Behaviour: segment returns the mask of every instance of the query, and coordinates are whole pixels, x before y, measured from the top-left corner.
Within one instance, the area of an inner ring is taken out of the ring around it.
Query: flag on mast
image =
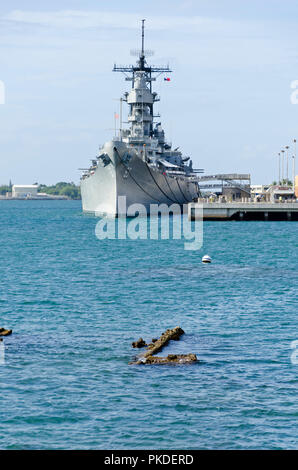
[[[169,81],[172,80],[168,77],[164,77],[164,81]]]

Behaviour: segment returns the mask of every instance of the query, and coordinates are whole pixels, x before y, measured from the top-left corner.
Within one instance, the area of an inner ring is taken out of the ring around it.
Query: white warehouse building
[[[37,197],[37,195],[38,185],[13,185],[12,190],[12,197],[15,198],[24,198]]]

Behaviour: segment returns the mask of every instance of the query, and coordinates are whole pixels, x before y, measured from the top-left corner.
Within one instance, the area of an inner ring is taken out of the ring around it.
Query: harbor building
[[[259,198],[260,199],[266,199],[270,185],[251,185],[251,197],[256,200]]]
[[[251,178],[250,174],[216,174],[212,175],[204,175],[197,178],[199,182],[202,195],[206,197],[211,197],[212,199],[218,197],[223,200],[230,201],[234,201],[241,200],[244,198],[250,198],[251,194]]]
[[[294,200],[295,200],[295,196],[294,189],[290,186],[281,186],[275,185],[277,186],[272,186],[268,189],[268,193],[269,197],[266,199],[272,203],[274,203],[278,201],[280,202],[284,202],[286,201],[290,202]]]
[[[28,198],[37,197],[38,185],[13,185],[12,188],[12,198]]]

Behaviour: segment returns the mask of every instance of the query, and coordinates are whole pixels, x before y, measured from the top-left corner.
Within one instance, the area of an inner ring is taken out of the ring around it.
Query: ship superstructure
[[[114,65],[113,71],[124,73],[127,81],[131,81],[131,91],[125,93],[121,99],[120,128],[117,136],[104,144],[96,158],[92,160],[92,166],[84,171],[81,180],[81,186],[83,210],[99,215],[104,214],[118,216],[118,202],[119,196],[126,196],[126,206],[136,203],[143,204],[147,209],[151,204],[162,203],[169,205],[175,203],[180,205],[191,201],[200,194],[197,178],[197,174],[203,170],[193,170],[192,163],[189,157],[184,157],[177,147],[173,150],[171,144],[166,142],[165,135],[160,122],[155,122],[154,105],[159,99],[158,94],[152,90],[152,84],[156,79],[156,75],[172,73],[169,66],[163,67],[150,66],[146,63],[144,44],[144,20],[142,20],[142,46],[136,66],[120,66]],[[124,129],[122,125],[122,102],[126,102],[129,108],[128,119],[128,127]]]

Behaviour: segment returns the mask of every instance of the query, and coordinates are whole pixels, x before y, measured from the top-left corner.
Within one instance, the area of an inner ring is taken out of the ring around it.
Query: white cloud
[[[60,28],[70,27],[76,29],[85,29],[102,27],[135,29],[139,27],[141,18],[139,14],[118,12],[72,10],[52,11],[44,12],[15,10],[1,17],[3,20],[7,20],[12,22]],[[146,28],[154,30],[165,30],[191,32],[210,33],[237,32],[239,35],[243,30],[243,22],[204,17],[196,16],[158,16],[150,15],[146,23]]]
[[[159,56],[172,57],[182,65],[187,63],[191,66],[206,67],[211,68],[248,66],[283,63],[289,54],[289,48],[285,37],[284,45],[273,38],[274,25],[271,23],[265,24],[244,19],[238,20],[185,15],[176,16],[151,15],[146,22],[146,29],[150,31],[146,39],[152,48],[158,48]],[[70,10],[52,11],[34,11],[14,10],[0,18],[3,26],[1,34],[3,43],[8,42],[12,45],[31,48],[36,51],[39,47],[56,48],[67,47],[76,51],[89,47],[93,52],[97,44],[101,51],[102,62],[111,55],[112,59],[119,57],[119,45],[125,57],[139,41],[138,33],[131,33],[125,34],[124,29],[139,31],[141,18],[139,14],[122,12]],[[85,50],[80,59],[86,55]],[[167,40],[163,40],[166,32]]]

